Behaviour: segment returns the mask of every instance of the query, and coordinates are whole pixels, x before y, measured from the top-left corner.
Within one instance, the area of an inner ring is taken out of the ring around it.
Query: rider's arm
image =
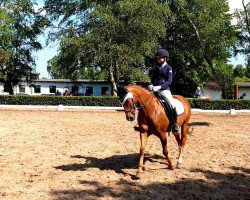
[[[172,82],[173,72],[172,73],[172,68],[169,66],[168,66],[166,71],[165,74],[166,78],[165,81],[161,86],[161,88],[162,90],[167,89],[169,88]]]

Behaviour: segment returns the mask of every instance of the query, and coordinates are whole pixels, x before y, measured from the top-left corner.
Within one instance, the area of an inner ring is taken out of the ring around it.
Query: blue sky
[[[36,61],[36,72],[40,74],[40,77],[38,78],[50,78],[48,73],[47,70],[47,61],[54,57],[57,53],[58,46],[56,43],[52,43],[54,44],[50,44],[48,47],[44,47],[44,49],[35,53]],[[228,0],[230,8],[230,12],[232,12],[236,9],[238,8],[242,8],[242,5],[241,0]],[[231,58],[228,62],[234,65],[240,64],[245,65],[245,58],[241,55],[240,55],[235,58]],[[45,44],[46,36],[40,36],[39,38],[41,43],[45,46]],[[41,5],[43,5],[43,0],[38,0],[37,2]],[[249,2],[250,0],[245,0],[245,2]]]
[[[40,74],[39,78],[49,78],[49,75],[47,71],[47,61],[54,57],[57,53],[58,45],[55,43],[52,44],[47,47],[45,47],[45,41],[46,37],[44,36],[40,36],[39,38],[44,47],[45,48],[41,50],[35,53],[34,53],[36,61],[36,72]]]

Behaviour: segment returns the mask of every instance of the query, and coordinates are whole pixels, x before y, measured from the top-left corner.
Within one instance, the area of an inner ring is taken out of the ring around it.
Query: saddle
[[[162,105],[165,111],[166,115],[169,120],[169,125],[167,129],[167,132],[171,132],[171,128],[174,123],[174,113],[172,105],[169,100],[165,101],[165,100],[160,93],[156,92],[154,92],[155,95]],[[178,115],[182,114],[184,112],[184,108],[180,101],[176,100],[175,98],[173,104],[174,104],[176,108],[177,114]]]

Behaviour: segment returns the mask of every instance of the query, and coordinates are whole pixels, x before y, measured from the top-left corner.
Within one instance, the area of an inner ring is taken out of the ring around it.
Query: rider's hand
[[[156,92],[160,90],[161,88],[161,86],[154,86],[153,89],[154,92]]]
[[[148,88],[151,92],[153,89],[153,85],[152,84],[148,86]]]

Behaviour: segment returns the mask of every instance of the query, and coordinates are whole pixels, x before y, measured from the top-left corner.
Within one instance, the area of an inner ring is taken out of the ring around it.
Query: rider
[[[172,128],[174,128],[172,130],[176,132],[180,130],[179,129],[177,122],[177,114],[176,109],[172,102],[173,102],[173,98],[171,93],[170,90],[170,86],[172,82],[173,73],[172,70],[171,66],[167,64],[167,60],[169,57],[169,52],[164,49],[160,49],[156,52],[155,57],[157,65],[154,69],[152,78],[151,79],[151,83],[148,87],[149,90],[152,90],[161,94],[165,101],[165,102],[169,102],[172,106],[173,112],[172,111],[173,115],[174,124]]]

